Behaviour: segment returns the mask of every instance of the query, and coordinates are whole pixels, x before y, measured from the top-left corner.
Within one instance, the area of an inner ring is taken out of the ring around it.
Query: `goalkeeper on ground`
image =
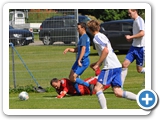
[[[53,78],[50,82],[51,86],[56,89],[56,90],[58,94],[56,98],[63,98],[63,97],[67,95],[65,94],[72,95],[79,95],[74,87],[73,82],[71,82],[68,78],[56,79],[58,78]],[[96,72],[95,70],[95,76],[93,77],[91,77],[84,80],[90,84],[96,85],[99,73],[100,73],[100,69],[99,68]],[[78,87],[81,94],[80,95],[90,95],[90,91],[87,86],[81,85],[79,83]],[[110,85],[106,85],[104,88],[104,90],[105,90],[110,87]],[[94,94],[95,94],[94,90],[93,93]]]

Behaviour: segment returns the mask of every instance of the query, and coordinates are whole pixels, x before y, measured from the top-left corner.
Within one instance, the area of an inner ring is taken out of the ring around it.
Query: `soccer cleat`
[[[94,85],[92,84],[90,84],[88,88],[89,88],[90,92],[90,95],[92,95],[94,89]]]

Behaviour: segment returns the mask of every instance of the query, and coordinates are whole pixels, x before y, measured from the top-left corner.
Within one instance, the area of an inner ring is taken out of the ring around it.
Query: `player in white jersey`
[[[110,84],[116,97],[126,98],[132,100],[136,100],[136,94],[133,93],[128,91],[123,91],[121,88],[121,70],[122,66],[112,48],[109,40],[105,35],[99,32],[100,26],[98,22],[94,20],[90,20],[87,25],[90,31],[94,36],[94,37],[93,41],[100,57],[99,58],[97,62],[91,64],[90,67],[94,70],[98,69],[101,65],[103,63],[104,65],[101,71],[94,89],[98,98],[98,100],[102,109],[107,109],[106,100],[105,95],[104,97],[103,90],[104,86]]]
[[[129,9],[128,11],[128,15],[133,19],[134,19],[132,31],[133,31],[133,35],[126,35],[126,37],[127,41],[131,42],[133,39],[132,45],[129,50],[123,63],[122,64],[122,86],[123,86],[125,79],[127,75],[128,70],[128,66],[135,60],[136,60],[136,64],[137,72],[140,73],[145,73],[145,68],[142,66],[144,66],[145,54],[145,26],[144,21],[138,14],[138,10],[136,9]]]

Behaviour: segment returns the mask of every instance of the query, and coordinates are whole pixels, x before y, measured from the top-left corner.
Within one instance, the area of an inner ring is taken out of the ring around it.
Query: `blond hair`
[[[92,32],[99,31],[100,27],[100,26],[99,22],[95,20],[92,20],[88,22],[87,25],[88,27]]]

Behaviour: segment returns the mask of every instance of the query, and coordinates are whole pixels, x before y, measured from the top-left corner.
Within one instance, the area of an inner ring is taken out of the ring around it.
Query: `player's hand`
[[[69,49],[67,47],[63,52],[63,54],[66,54],[67,53]]]
[[[93,66],[94,67],[96,63],[92,63],[91,65],[90,63],[90,66],[93,70]]]
[[[82,64],[78,59],[78,64],[81,68]]]
[[[97,65],[96,63],[93,67],[93,71],[94,69],[96,71],[99,67],[98,63]]]
[[[59,95],[55,98],[63,98],[63,96],[61,95]]]
[[[131,42],[132,41],[132,37],[129,35],[125,35],[126,38],[128,42]]]

